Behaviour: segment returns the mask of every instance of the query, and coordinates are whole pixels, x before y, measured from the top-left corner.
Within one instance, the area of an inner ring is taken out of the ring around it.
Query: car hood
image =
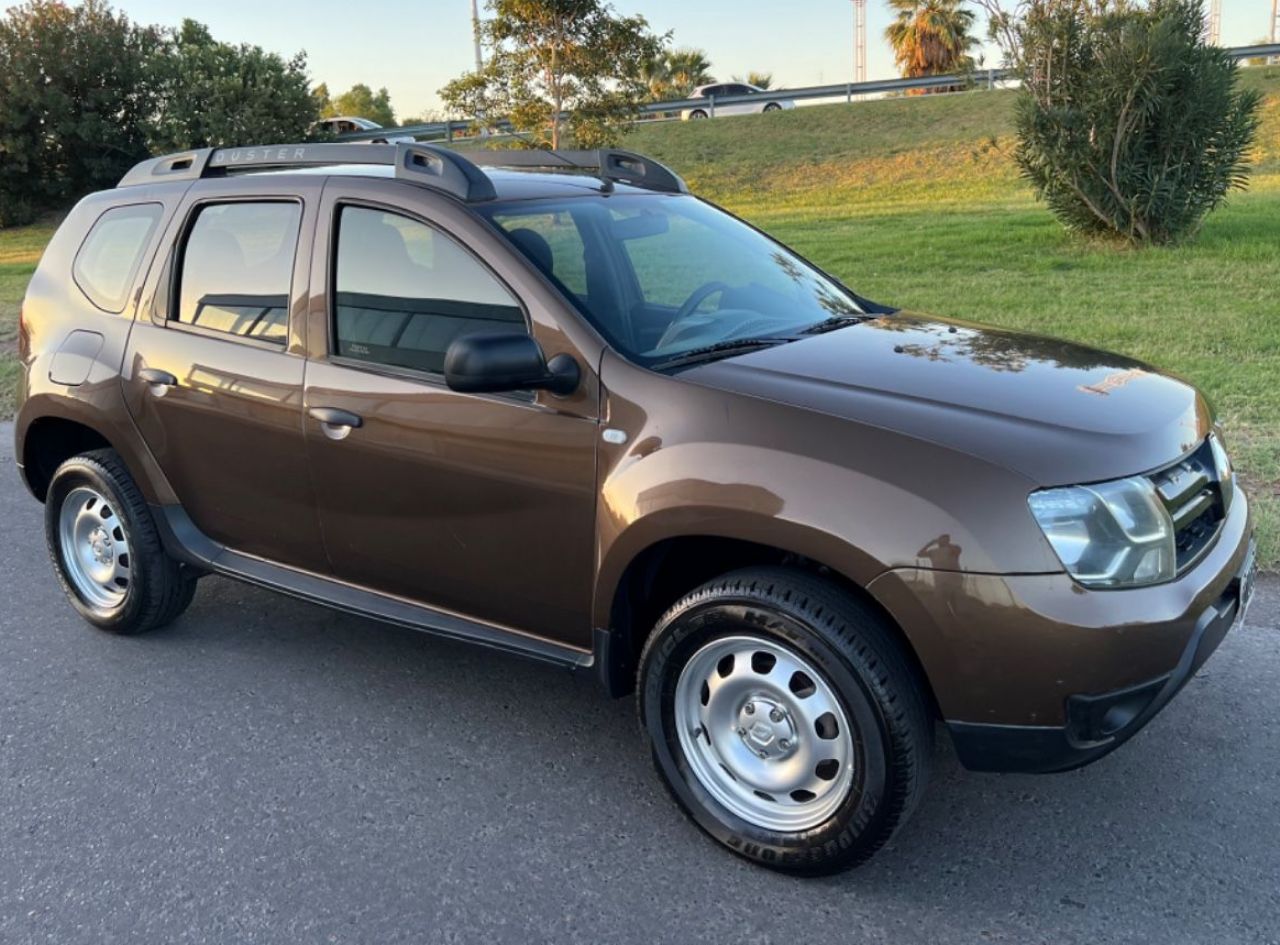
[[[900,312],[841,329],[692,368],[681,375],[689,381],[847,418],[947,446],[1016,470],[1042,485],[1088,482],[1148,471],[1177,460],[1201,441],[1211,428],[1211,410],[1194,387],[1138,361],[1057,339]]]

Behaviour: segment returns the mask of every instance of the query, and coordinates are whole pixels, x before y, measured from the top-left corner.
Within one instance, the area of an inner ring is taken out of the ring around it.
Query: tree
[[[745,77],[735,75],[731,77],[731,81],[738,83],[744,83],[766,90],[771,88],[773,83],[773,75],[770,73],[751,70],[747,73]]]
[[[669,51],[666,56],[668,78],[672,93],[679,98],[688,97],[695,88],[715,81],[710,71],[711,63],[704,51],[696,48],[686,47]]]
[[[155,109],[154,62],[164,43],[158,29],[137,27],[100,0],[88,0],[75,8],[53,0],[36,0],[10,10],[0,22],[0,226],[28,222],[39,210],[62,205],[86,192],[115,185],[126,170],[147,155],[148,122]]]
[[[715,81],[710,72],[711,64],[704,50],[686,47],[678,49],[663,48],[654,56],[641,65],[641,78],[648,88],[651,99],[655,101],[688,97],[695,88]]]
[[[357,84],[328,103],[322,113],[325,117],[342,116],[363,117],[386,127],[395,127],[397,122],[388,91],[384,86],[375,93],[367,84]]]
[[[885,37],[893,49],[896,63],[903,77],[918,77],[958,73],[972,69],[972,60],[968,53],[978,42],[971,32],[975,19],[974,12],[962,6],[963,0],[888,0],[890,9],[897,16],[885,30]]]
[[[1248,153],[1258,125],[1259,93],[1238,88],[1238,66],[1220,49],[1204,43],[1205,16],[1198,0],[1024,0],[1008,12],[995,0],[981,0],[989,10],[992,33],[1023,84],[1015,107],[1016,161],[1038,195],[1068,228],[1085,234],[1113,236],[1135,244],[1170,243],[1194,234],[1207,214],[1223,202],[1231,190],[1247,185]]]
[[[152,153],[212,145],[299,141],[318,115],[317,99],[312,97],[303,54],[285,60],[258,47],[216,42],[203,25],[187,19],[177,30],[137,26],[102,0],[88,0],[74,7],[57,0],[32,0],[0,17],[0,226],[23,222],[42,210],[62,207],[87,192],[113,186],[132,165]]]
[[[645,66],[660,53],[664,37],[655,36],[642,16],[619,16],[603,0],[489,0],[493,16],[481,25],[481,40],[489,55],[481,71],[465,73],[439,91],[448,108],[470,117],[482,115],[488,120],[506,118],[519,131],[528,133],[532,145],[560,147],[567,117],[577,143],[585,148],[614,143],[647,96],[648,87],[643,77]]]
[[[322,82],[317,85],[311,90],[311,94],[314,101],[318,115],[325,116],[331,114],[332,103],[331,96],[327,83]]]
[[[312,123],[319,117],[317,101],[311,93],[305,54],[299,53],[288,60],[250,44],[234,45],[214,40],[207,27],[188,18],[170,37],[167,53],[158,67],[163,76],[160,108],[151,142],[158,152],[196,147],[301,141]]]

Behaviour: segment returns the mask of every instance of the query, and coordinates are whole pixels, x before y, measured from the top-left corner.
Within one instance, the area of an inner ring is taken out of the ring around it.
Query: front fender
[[[864,587],[882,572],[900,566],[983,573],[1055,572],[1061,568],[1028,512],[1026,496],[1034,486],[1024,476],[981,459],[887,429],[639,369],[609,354],[601,365],[607,392],[605,425],[625,435],[600,445],[597,517],[597,569],[593,625],[606,628],[617,587],[631,560],[656,542],[679,537],[720,537],[748,541],[805,556]]]

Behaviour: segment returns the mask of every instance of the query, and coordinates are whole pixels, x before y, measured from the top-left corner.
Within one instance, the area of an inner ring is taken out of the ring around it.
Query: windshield
[[[651,366],[690,359],[702,353],[722,357],[758,345],[794,340],[806,330],[829,322],[864,317],[866,309],[854,295],[784,247],[726,213],[691,196],[618,194],[553,201],[524,201],[487,208],[487,215],[527,257],[564,290],[613,346],[630,359]]]

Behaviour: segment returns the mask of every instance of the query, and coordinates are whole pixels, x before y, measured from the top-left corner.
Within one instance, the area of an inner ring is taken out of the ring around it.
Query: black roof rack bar
[[[171,154],[142,161],[129,170],[117,185],[121,187],[135,186],[181,180],[198,179],[202,174],[214,149],[205,148]]]
[[[237,148],[201,149],[146,160],[131,169],[120,182],[121,187],[180,180],[193,180],[239,170],[354,164],[393,165],[397,178],[414,181],[448,193],[464,201],[477,202],[492,199],[497,195],[490,180],[470,161],[456,152],[430,144],[402,142],[395,144],[330,143],[260,146]]]
[[[630,184],[647,189],[672,193],[688,193],[688,188],[682,178],[664,165],[650,158],[622,149],[568,150],[527,149],[523,150],[484,150],[467,152],[466,157],[475,164],[494,167],[555,169],[598,170],[601,177],[607,180]]]

